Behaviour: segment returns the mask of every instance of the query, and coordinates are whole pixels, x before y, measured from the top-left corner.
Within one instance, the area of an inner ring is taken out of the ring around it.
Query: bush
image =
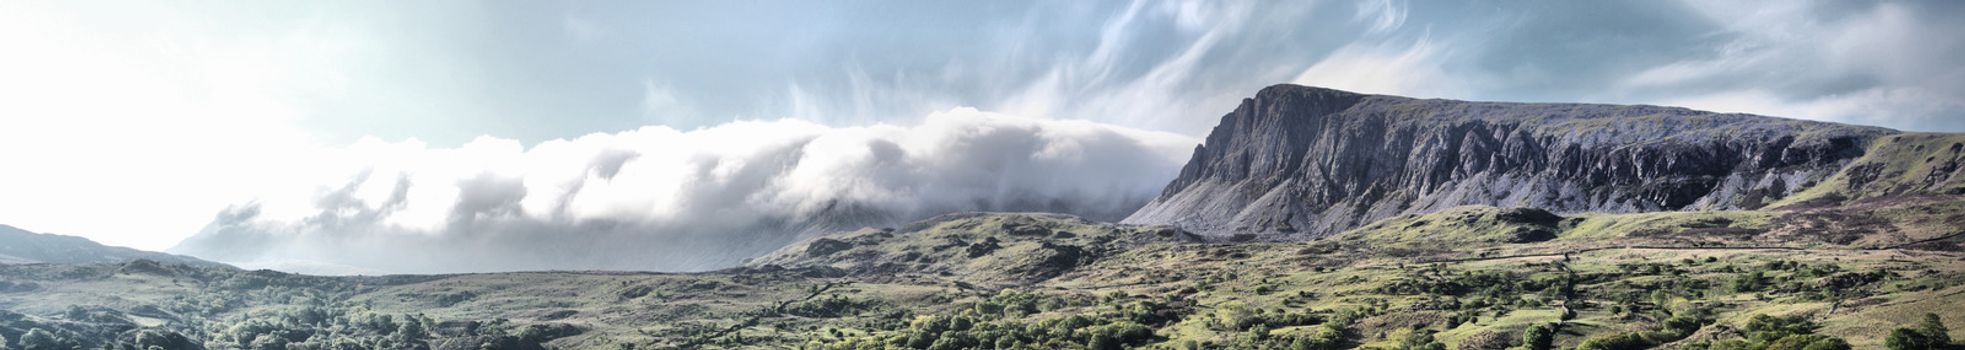
[[[1332,324],[1326,324],[1316,328],[1311,334],[1294,337],[1290,343],[1290,350],[1332,350],[1345,349],[1350,345],[1345,337],[1349,331],[1343,327]]]
[[[67,341],[51,332],[38,328],[33,328],[21,335],[19,342],[21,348],[27,350],[44,350],[69,349],[76,347],[67,343]]]
[[[1919,350],[1938,349],[1929,338],[1925,336],[1916,330],[1905,328],[1896,328],[1886,339],[1886,346],[1892,350]]]
[[[1704,342],[1691,344],[1685,349],[1726,350],[1847,350],[1851,347],[1843,340],[1835,337],[1813,334],[1819,326],[1801,316],[1783,317],[1756,315],[1749,320],[1742,338],[1726,339],[1715,342]]]
[[[1918,328],[1896,328],[1886,339],[1886,346],[1892,350],[1937,350],[1947,348],[1952,344],[1948,334],[1948,328],[1942,322],[1941,318],[1935,314],[1927,313]]]
[[[1768,344],[1766,349],[1771,350],[1850,350],[1850,345],[1838,338],[1812,334],[1795,334],[1778,339]]]
[[[1554,339],[1554,329],[1553,325],[1544,324],[1530,327],[1523,332],[1522,343],[1529,350],[1551,350]]]
[[[1508,334],[1494,331],[1483,331],[1469,336],[1461,340],[1455,347],[1456,350],[1503,350],[1513,345]]]
[[[1578,345],[1577,350],[1639,350],[1649,348],[1652,344],[1650,340],[1635,332],[1621,332],[1595,336],[1586,339]]]
[[[1437,341],[1434,336],[1433,331],[1424,329],[1411,329],[1401,341],[1401,349],[1406,350],[1445,350],[1445,345]]]
[[[1920,326],[1919,331],[1936,347],[1940,348],[1949,346],[1952,342],[1948,334],[1948,329],[1942,322],[1941,318],[1937,315],[1933,313],[1928,313],[1924,315],[1923,323]]]

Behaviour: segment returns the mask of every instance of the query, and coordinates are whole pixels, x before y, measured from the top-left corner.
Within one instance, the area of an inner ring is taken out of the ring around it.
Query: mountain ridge
[[[63,264],[124,262],[134,260],[151,260],[161,262],[208,266],[230,266],[187,256],[140,250],[132,248],[103,245],[83,237],[34,232],[8,225],[0,224],[0,264],[63,263]]]
[[[1875,139],[1903,132],[1889,129],[1744,114],[1703,112],[1684,108],[1636,105],[1482,102],[1362,94],[1330,89],[1283,84],[1264,88],[1226,115],[1160,196],[1121,222],[1131,224],[1168,224],[1218,239],[1316,239],[1397,215],[1425,213],[1463,205],[1542,208],[1556,213],[1752,209],[1763,208],[1829,179],[1866,152]]]

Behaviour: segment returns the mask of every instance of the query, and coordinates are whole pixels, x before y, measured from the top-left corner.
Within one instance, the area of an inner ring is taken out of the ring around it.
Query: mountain
[[[1754,209],[1820,200],[1832,202],[1915,193],[1959,193],[1965,176],[1958,176],[1959,135],[1905,133],[1888,129],[1740,114],[1722,114],[1666,106],[1476,102],[1363,94],[1306,86],[1278,85],[1261,90],[1224,117],[1161,195],[1122,222],[1132,224],[1170,224],[1211,238],[1276,240],[1321,238],[1394,216],[1429,213],[1463,205],[1534,208],[1559,214]]]
[[[138,250],[130,248],[107,246],[80,237],[32,232],[6,225],[0,225],[0,265],[13,264],[45,263],[69,264],[122,262],[141,259],[161,262],[209,266],[226,266],[221,264],[184,256]]]
[[[732,349],[1553,349],[1882,348],[1913,331],[1965,339],[1965,328],[1924,325],[1965,319],[1965,155],[1965,135],[1920,133],[1650,106],[1484,103],[1374,96],[1295,86],[1267,88],[1228,117],[1163,196],[1131,219],[1215,230],[1202,237],[1176,226],[1124,224],[1052,213],[957,213],[885,228],[814,234],[731,268],[687,273],[556,271],[330,277],[150,262],[0,265],[0,336],[27,348],[123,348]],[[816,232],[846,224],[900,219],[840,204],[808,219],[763,223],[792,232]],[[612,239],[604,249],[579,249],[586,256],[703,249]],[[456,245],[416,252],[416,259],[448,259],[441,250],[474,249]],[[554,242],[542,240],[527,248],[550,251]]]

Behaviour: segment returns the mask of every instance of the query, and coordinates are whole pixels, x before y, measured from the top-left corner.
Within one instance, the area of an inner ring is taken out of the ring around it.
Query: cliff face
[[[1472,204],[1540,208],[1559,213],[1749,209],[1760,208],[1823,181],[1863,154],[1873,139],[1898,132],[1887,129],[1652,106],[1470,102],[1360,94],[1312,87],[1280,85],[1266,88],[1222,118],[1179,175],[1160,196],[1123,222],[1139,224],[1170,224],[1208,236],[1267,239],[1318,238],[1384,218]]]

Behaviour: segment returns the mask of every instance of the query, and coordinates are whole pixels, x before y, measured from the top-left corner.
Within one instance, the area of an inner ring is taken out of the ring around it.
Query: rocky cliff
[[[1210,237],[1244,239],[1299,239],[1323,237],[1384,218],[1466,205],[1542,208],[1556,213],[1755,209],[1775,203],[1834,176],[1864,154],[1876,138],[1899,133],[1888,129],[1653,106],[1474,102],[1362,94],[1312,87],[1281,85],[1265,88],[1224,116],[1179,175],[1159,197],[1123,221],[1136,224],[1169,224]]]

